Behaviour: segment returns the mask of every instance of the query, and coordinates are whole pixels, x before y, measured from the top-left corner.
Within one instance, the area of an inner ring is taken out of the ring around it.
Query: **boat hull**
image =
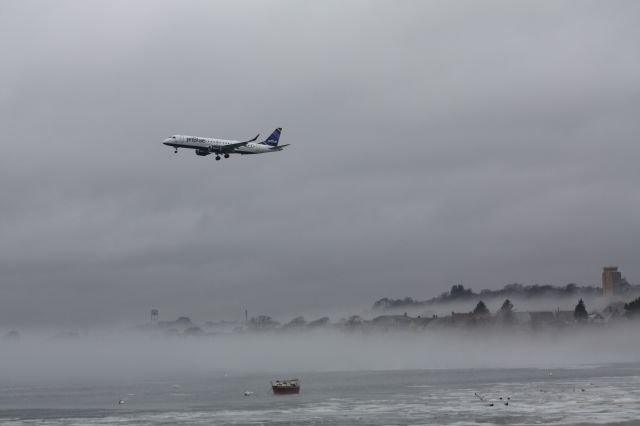
[[[288,379],[284,380],[280,379],[271,382],[271,386],[274,394],[298,394],[300,391],[300,383],[298,379]]]
[[[276,394],[296,394],[300,393],[300,387],[282,387],[272,386],[273,393]]]

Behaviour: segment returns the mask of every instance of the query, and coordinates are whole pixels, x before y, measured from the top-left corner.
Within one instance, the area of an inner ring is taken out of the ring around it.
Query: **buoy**
[[[121,399],[118,401],[118,404],[125,404],[126,402],[125,400]]]
[[[249,391],[245,391],[244,394],[244,396],[250,396],[254,394],[254,392]]]

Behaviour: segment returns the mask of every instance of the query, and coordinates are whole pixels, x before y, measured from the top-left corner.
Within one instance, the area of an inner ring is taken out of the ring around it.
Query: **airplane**
[[[221,155],[228,159],[230,154],[239,154],[243,155],[264,153],[280,151],[290,144],[278,145],[282,128],[276,128],[272,134],[266,139],[260,142],[256,142],[260,134],[252,139],[245,141],[241,141],[199,137],[183,135],[172,135],[164,140],[163,144],[174,148],[174,152],[177,153],[179,148],[195,149],[196,156],[206,156],[212,154],[216,155],[216,160],[221,160]]]

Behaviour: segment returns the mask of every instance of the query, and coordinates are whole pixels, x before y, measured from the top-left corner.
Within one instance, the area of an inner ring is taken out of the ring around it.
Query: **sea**
[[[97,384],[79,382],[42,385],[0,383],[0,424],[4,426],[45,425],[120,425],[397,425],[640,425],[640,364],[581,365],[569,368],[531,368],[310,372],[299,372],[285,376],[274,373],[210,373],[180,377],[158,377],[142,380],[135,379]],[[301,380],[301,393],[297,395],[273,395],[269,384],[272,379],[295,377]]]

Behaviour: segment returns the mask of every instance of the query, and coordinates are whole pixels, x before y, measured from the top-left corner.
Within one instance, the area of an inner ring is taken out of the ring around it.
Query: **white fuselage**
[[[212,153],[224,152],[224,146],[236,144],[240,141],[211,138],[183,135],[175,135],[164,140],[163,144],[177,148],[185,148],[204,151]],[[255,154],[271,152],[280,150],[279,148],[254,142],[250,142],[245,145],[240,146],[227,153],[231,154],[235,153],[244,154]]]

